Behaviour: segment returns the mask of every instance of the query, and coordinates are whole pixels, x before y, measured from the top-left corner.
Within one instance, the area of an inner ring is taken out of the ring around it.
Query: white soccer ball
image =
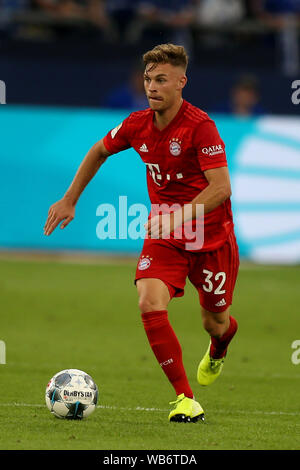
[[[90,376],[83,371],[76,369],[67,369],[59,372],[53,376],[46,387],[45,398],[48,409],[58,418],[75,419],[81,419],[87,417],[95,410],[98,399],[98,387]]]

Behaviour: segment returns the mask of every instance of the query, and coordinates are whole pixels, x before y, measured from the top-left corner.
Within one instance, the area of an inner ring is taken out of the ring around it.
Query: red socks
[[[180,344],[169,322],[167,310],[142,313],[142,319],[147,336],[151,347],[155,355],[157,360],[174,388],[177,396],[183,393],[186,397],[193,398],[193,394],[186,375],[182,359],[182,352]],[[221,338],[211,337],[211,343],[210,354],[212,358],[217,359],[225,357],[227,350],[229,344],[236,332],[238,327],[236,320],[230,316],[230,326]]]
[[[180,344],[169,322],[167,310],[160,310],[162,311],[157,311],[142,313],[142,319],[147,336],[151,347],[158,361],[164,372],[173,386],[177,395],[184,393],[186,397],[193,398],[193,393],[190,387],[184,368],[182,360],[182,352]]]
[[[225,357],[225,356],[227,352],[227,347],[235,334],[237,330],[238,326],[238,325],[235,319],[231,316],[230,317],[230,324],[228,329],[221,338],[211,337],[211,339],[210,356],[215,359],[219,359]]]

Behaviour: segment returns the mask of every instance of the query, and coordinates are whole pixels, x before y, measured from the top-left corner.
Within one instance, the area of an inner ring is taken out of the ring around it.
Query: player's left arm
[[[208,182],[208,186],[187,205],[190,206],[189,212],[186,207],[186,210],[187,214],[184,219],[184,221],[197,218],[196,217],[197,204],[203,204],[204,208],[204,215],[210,212],[216,208],[228,199],[231,195],[231,187],[229,171],[227,166],[220,167],[209,169],[204,172],[206,178]],[[185,207],[183,205],[183,210]]]
[[[225,166],[206,170],[204,173],[208,183],[207,187],[203,190],[191,201],[187,204],[183,205],[182,209],[169,214],[155,216],[144,225],[149,237],[154,238],[159,238],[164,237],[174,230],[183,223],[193,220],[199,217],[199,211],[196,209],[201,205],[203,205],[203,214],[207,214],[216,208],[228,199],[231,195],[231,188],[229,172],[227,166]]]
[[[208,120],[200,124],[199,128],[194,140],[197,151],[198,161],[208,183],[205,189],[200,192],[188,205],[188,207],[183,206],[183,222],[197,218],[196,214],[198,205],[203,204],[204,214],[209,213],[228,199],[231,195],[231,189],[230,178],[228,169],[224,143],[220,136],[215,124],[212,120]]]

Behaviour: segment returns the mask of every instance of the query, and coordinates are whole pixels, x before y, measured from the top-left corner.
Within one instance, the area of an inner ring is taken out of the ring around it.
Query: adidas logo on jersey
[[[120,129],[122,126],[123,122],[121,123],[111,131],[111,138],[114,139],[117,133]]]
[[[226,302],[224,298],[223,297],[220,301],[215,304],[215,306],[221,307],[222,306],[226,305]]]
[[[141,147],[138,149],[142,152],[148,152],[148,149],[145,143],[143,143]]]

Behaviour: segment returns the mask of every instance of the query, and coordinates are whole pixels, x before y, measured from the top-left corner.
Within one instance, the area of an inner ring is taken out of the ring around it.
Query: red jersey
[[[208,186],[208,182],[205,176],[205,170],[227,166],[224,143],[221,138],[214,122],[205,112],[183,100],[182,106],[171,122],[161,132],[154,124],[154,111],[149,108],[145,110],[131,113],[123,122],[104,137],[104,144],[108,151],[113,154],[132,147],[140,156],[147,167],[147,178],[148,190],[151,204],[166,204],[171,205],[175,203],[182,205],[190,203],[198,194]],[[191,251],[209,251],[214,250],[221,246],[226,240],[233,227],[233,223],[230,198],[204,216],[204,242],[201,249]],[[185,247],[186,242],[190,243],[190,239],[178,239],[171,235],[170,242],[181,248]]]

